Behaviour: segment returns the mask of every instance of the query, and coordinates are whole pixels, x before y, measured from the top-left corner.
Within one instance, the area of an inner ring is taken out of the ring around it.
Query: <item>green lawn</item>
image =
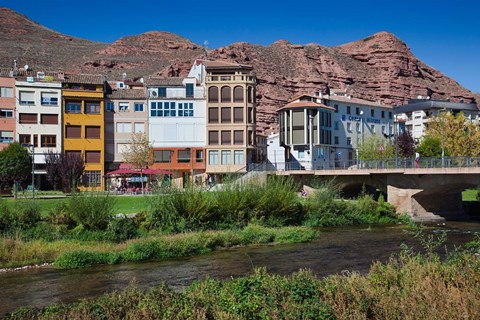
[[[125,196],[115,196],[115,203],[114,212],[115,214],[122,213],[126,214],[133,213],[138,213],[147,208],[147,201],[146,197],[140,195],[134,196]],[[36,201],[38,201],[40,205],[41,209],[41,215],[43,216],[47,215],[50,209],[54,207],[56,203],[67,200],[64,198],[52,198],[54,199],[37,198]],[[11,198],[7,200],[10,202],[16,201]]]

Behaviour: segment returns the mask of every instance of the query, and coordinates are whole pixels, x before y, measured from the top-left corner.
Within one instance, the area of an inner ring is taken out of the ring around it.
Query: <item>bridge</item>
[[[411,159],[392,159],[347,163],[343,165],[325,169],[317,168],[313,170],[302,170],[302,166],[293,168],[288,163],[265,166],[265,170],[280,176],[292,176],[298,181],[307,184],[314,179],[318,181],[328,181],[333,179],[344,191],[350,188],[359,188],[364,185],[380,190],[385,195],[388,202],[396,206],[398,213],[408,213],[415,221],[441,221],[446,219],[459,219],[465,217],[461,193],[466,189],[477,188],[480,184],[480,158],[462,157],[454,158],[429,158],[421,159],[418,163]]]

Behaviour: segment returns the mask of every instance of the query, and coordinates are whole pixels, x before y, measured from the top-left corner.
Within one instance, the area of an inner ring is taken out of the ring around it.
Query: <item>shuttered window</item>
[[[229,107],[225,107],[221,108],[221,122],[224,123],[230,123],[231,121],[231,108]]]
[[[41,114],[41,124],[58,124],[58,115],[54,114]]]
[[[243,145],[244,143],[244,131],[240,130],[235,130],[234,133],[234,144],[237,145]]]
[[[209,131],[209,144],[212,145],[218,145],[218,131]]]
[[[99,151],[85,151],[85,162],[88,163],[100,163],[100,158],[101,152]]]
[[[54,148],[56,147],[56,136],[54,135],[41,135],[41,147]]]
[[[243,87],[239,86],[236,86],[234,89],[234,102],[239,103],[244,102],[244,94]]]
[[[231,88],[229,86],[225,86],[221,88],[221,101],[222,103],[227,102],[231,102]]]
[[[86,126],[85,129],[85,138],[90,139],[100,139],[100,134],[101,134],[100,130],[100,126]]]
[[[221,144],[224,145],[230,145],[231,143],[231,131],[222,131],[221,134]]]
[[[66,128],[66,138],[81,138],[81,126],[71,126],[67,125]]]
[[[19,123],[22,124],[36,124],[37,122],[37,114],[33,113],[34,114],[28,113],[20,113],[19,116]]]
[[[244,119],[244,108],[242,107],[235,107],[234,110],[234,122],[237,123],[243,123]]]
[[[209,108],[209,123],[218,123],[218,108]]]

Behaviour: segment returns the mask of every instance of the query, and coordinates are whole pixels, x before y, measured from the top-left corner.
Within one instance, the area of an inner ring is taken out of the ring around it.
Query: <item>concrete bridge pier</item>
[[[387,191],[388,202],[396,206],[398,213],[406,213],[410,215],[414,221],[438,221],[467,219],[468,215],[465,214],[462,203],[462,196],[461,192],[452,190],[445,190],[432,192],[422,189],[415,189],[399,188],[388,184]]]

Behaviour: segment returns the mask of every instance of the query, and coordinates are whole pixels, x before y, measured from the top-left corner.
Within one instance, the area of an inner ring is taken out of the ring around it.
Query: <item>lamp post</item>
[[[444,118],[444,114],[446,110],[445,106],[442,110],[442,140],[441,149],[442,147],[441,155],[442,169],[445,165],[445,161],[444,156],[445,158],[444,138],[444,127],[445,123]]]

